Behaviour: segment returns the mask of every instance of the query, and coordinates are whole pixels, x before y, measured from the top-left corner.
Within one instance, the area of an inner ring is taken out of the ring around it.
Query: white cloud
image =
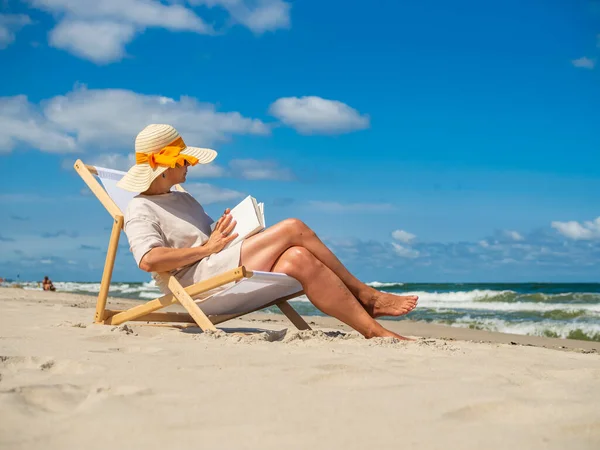
[[[302,134],[340,134],[368,128],[370,120],[368,115],[361,115],[358,111],[339,101],[329,100],[314,96],[294,97],[280,98],[270,105],[269,112],[285,124],[292,127]]]
[[[89,162],[85,161],[90,165],[117,170],[126,171],[135,164],[135,157],[134,152],[131,152],[126,155],[111,153],[97,154],[89,158]],[[69,170],[73,164],[71,160]]]
[[[399,229],[392,232],[392,237],[397,240],[404,243],[407,243],[413,240],[417,236],[413,234]]]
[[[138,34],[150,27],[164,28],[173,31],[187,31],[206,34],[213,33],[213,29],[190,9],[178,4],[167,5],[155,0],[28,0],[32,6],[49,12],[58,17],[58,25],[50,32],[49,39],[50,45],[66,50],[80,57],[92,60],[97,63],[107,63],[121,59],[125,54],[125,46]]]
[[[523,241],[524,239],[524,237],[522,235],[515,231],[506,230],[505,232],[506,236],[515,241]]]
[[[387,212],[395,209],[394,205],[385,203],[384,204],[368,203],[356,203],[344,204],[336,202],[316,201],[309,201],[308,203],[310,207],[325,212],[334,213],[357,212]]]
[[[582,57],[571,61],[574,67],[581,68],[589,69],[593,69],[595,66],[595,60],[586,57]]]
[[[27,15],[21,14],[0,14],[0,49],[6,48],[15,41],[15,34],[23,27],[32,23],[31,19]]]
[[[295,178],[290,169],[279,167],[277,163],[273,161],[262,161],[251,159],[238,159],[230,161],[230,166],[235,173],[242,178],[250,180],[272,180],[289,181]]]
[[[592,221],[586,221],[582,223],[575,221],[564,222],[552,221],[551,226],[563,235],[574,240],[591,240],[600,239],[600,217],[599,217]]]
[[[247,159],[234,159],[229,162],[229,167],[227,168],[212,163],[208,165],[199,165],[195,166],[188,171],[188,178],[209,178],[236,177],[249,180],[270,180],[289,181],[295,179],[291,169],[280,167],[276,161]]]
[[[185,188],[195,198],[203,205],[234,200],[239,199],[245,196],[245,194],[241,192],[212,185],[204,183],[186,183]]]
[[[10,97],[0,97],[0,153],[9,152],[19,143],[51,153],[72,153],[77,152],[75,139],[54,124],[50,123],[39,108],[29,102],[25,95]]]
[[[247,27],[251,30],[257,33],[262,33],[266,31],[273,31],[277,29],[290,27],[290,14],[291,4],[281,0],[261,0],[257,1],[237,0],[189,0],[190,5],[205,5],[209,7],[220,6],[226,9],[229,13],[234,21]]]
[[[49,36],[51,45],[100,64],[104,64],[122,59],[126,54],[125,46],[146,29],[154,27],[180,32],[185,31],[202,34],[215,34],[213,27],[205,22],[192,8],[186,7],[183,0],[171,0],[166,3],[156,0],[28,0],[31,6],[48,12],[57,17],[58,23]],[[281,0],[190,0],[186,3],[192,6],[220,7],[226,10],[233,22],[247,27],[257,33],[290,27],[290,4]]]
[[[211,28],[191,10],[179,4],[166,5],[157,0],[29,0],[30,4],[34,7],[69,18],[76,18],[84,20],[92,20],[102,19],[131,24],[142,27],[159,27],[171,30],[186,30],[204,33],[212,32]]]
[[[30,103],[25,96],[0,97],[0,152],[12,151],[19,142],[46,152],[69,153],[84,150],[88,148],[101,148],[109,151],[117,149],[133,151],[135,135],[149,123],[168,123],[176,127],[188,145],[208,147],[219,141],[226,141],[236,134],[268,135],[270,128],[260,120],[243,117],[239,112],[217,112],[214,105],[200,102],[194,98],[182,97],[178,100],[152,95],[138,94],[132,91],[115,89],[95,90],[78,88],[68,94],[43,101],[38,105]]]
[[[396,243],[392,242],[392,245],[394,250],[397,255],[406,258],[412,259],[417,258],[420,254],[420,252],[416,250],[406,247]]]
[[[49,33],[49,42],[51,46],[66,50],[75,55],[92,61],[101,64],[121,59],[125,54],[124,45],[133,39],[136,29],[132,24],[104,21],[91,22],[75,20],[63,20]]]
[[[199,164],[195,166],[188,168],[187,178],[218,178],[223,177],[227,175],[227,170],[221,166],[218,165],[214,163],[208,164]]]

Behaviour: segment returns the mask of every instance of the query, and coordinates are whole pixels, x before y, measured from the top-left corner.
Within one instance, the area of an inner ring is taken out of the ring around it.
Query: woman
[[[48,276],[45,276],[42,283],[43,289],[45,291],[54,291],[56,290],[52,282],[49,278]]]
[[[188,147],[175,129],[168,125],[150,125],[138,134],[135,144],[136,163],[117,185],[123,189],[141,193],[130,202],[125,217],[125,229],[134,258],[141,269],[153,273],[170,271],[184,287],[241,265],[250,270],[281,272],[297,279],[302,285],[308,299],[321,311],[337,318],[368,338],[381,337],[405,338],[382,327],[374,318],[381,316],[399,316],[409,312],[415,308],[418,296],[398,296],[377,291],[361,282],[351,274],[308,226],[296,219],[287,219],[224,250],[225,246],[238,236],[234,231],[235,224],[227,208],[211,233],[210,225],[213,221],[204,211],[201,205],[188,194],[170,190],[174,185],[184,183],[189,165],[210,163],[218,155],[214,150],[192,147]]]

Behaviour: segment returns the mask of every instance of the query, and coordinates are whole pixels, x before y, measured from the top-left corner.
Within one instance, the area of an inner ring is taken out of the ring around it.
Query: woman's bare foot
[[[373,289],[374,292],[371,292],[368,296],[368,301],[364,302],[361,299],[361,302],[369,314],[374,318],[385,316],[399,316],[404,315],[412,311],[417,306],[418,296],[413,295],[405,296],[382,292]]]
[[[368,336],[367,339],[374,338],[374,337],[391,338],[408,341],[413,341],[413,339],[405,337],[386,329],[382,327],[380,331]]]

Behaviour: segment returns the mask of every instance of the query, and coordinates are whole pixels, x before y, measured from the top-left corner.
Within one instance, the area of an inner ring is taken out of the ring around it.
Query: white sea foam
[[[109,291],[109,295],[114,296],[123,296],[131,298],[155,298],[161,294],[153,279],[152,281],[139,284],[123,283],[111,283]],[[57,282],[54,282],[54,285],[58,291],[65,292],[76,292],[90,294],[97,294],[100,290],[100,283]]]
[[[543,336],[545,331],[555,333],[559,336],[565,338],[573,331],[580,330],[590,337],[600,333],[600,324],[586,323],[582,323],[570,321],[560,321],[546,320],[538,322],[508,322],[501,319],[476,319],[469,316],[465,316],[452,324],[452,326],[467,328],[474,325],[485,330],[524,335],[536,335]]]
[[[418,295],[420,299],[420,303],[423,300],[439,302],[451,302],[466,303],[476,301],[486,300],[506,294],[517,294],[513,291],[509,290],[477,290],[466,291],[446,292],[437,292],[415,291],[402,293],[402,295]]]
[[[88,283],[66,282],[53,282],[54,285],[58,291],[69,292],[79,292],[98,293],[100,289],[100,283]],[[111,285],[111,288],[118,288],[119,285],[113,284],[115,285]]]
[[[0,283],[0,286],[5,287],[12,287],[17,286],[21,287],[26,290],[42,290],[42,283],[40,282],[24,282],[18,281],[20,282],[4,282]]]
[[[523,311],[542,312],[557,310],[570,311],[577,311],[581,310],[586,311],[586,315],[600,315],[600,304],[578,303],[557,303],[509,302],[479,301],[486,299],[495,297],[503,293],[511,293],[512,291],[478,290],[480,291],[440,293],[419,292],[421,291],[403,293],[402,295],[419,295],[418,307],[432,309],[438,312],[464,310],[510,312],[519,312]],[[292,301],[296,301],[309,302],[308,298],[304,295]]]
[[[164,294],[159,290],[157,289],[156,291],[144,292],[140,292],[138,296],[139,298],[144,299],[153,299],[159,297],[160,297]]]
[[[374,282],[365,283],[369,286],[376,288],[381,288],[390,287],[401,286],[405,284],[403,283],[384,282],[372,281]]]
[[[578,303],[553,303],[531,302],[513,302],[491,301],[494,297],[498,297],[504,294],[515,293],[512,291],[474,290],[473,291],[461,292],[436,293],[415,291],[403,293],[403,295],[418,295],[419,299],[418,306],[428,308],[440,311],[447,310],[474,310],[489,311],[510,312],[529,311],[542,312],[556,310],[572,311],[583,310],[589,313],[600,314],[600,304]]]

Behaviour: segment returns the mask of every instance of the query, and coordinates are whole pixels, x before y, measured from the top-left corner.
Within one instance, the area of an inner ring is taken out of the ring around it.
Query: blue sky
[[[0,209],[0,277],[89,281],[100,280],[111,220],[72,169],[75,160],[123,169],[130,165],[135,135],[148,123],[169,123],[177,127],[188,144],[215,148],[220,153],[213,166],[191,169],[186,186],[214,217],[249,193],[265,203],[269,224],[291,216],[300,217],[318,233],[356,274],[368,281],[598,281],[600,254],[600,2],[583,0],[475,1],[370,2],[254,0],[80,0],[0,0]],[[147,281],[149,277],[135,267],[123,234],[114,280]]]

